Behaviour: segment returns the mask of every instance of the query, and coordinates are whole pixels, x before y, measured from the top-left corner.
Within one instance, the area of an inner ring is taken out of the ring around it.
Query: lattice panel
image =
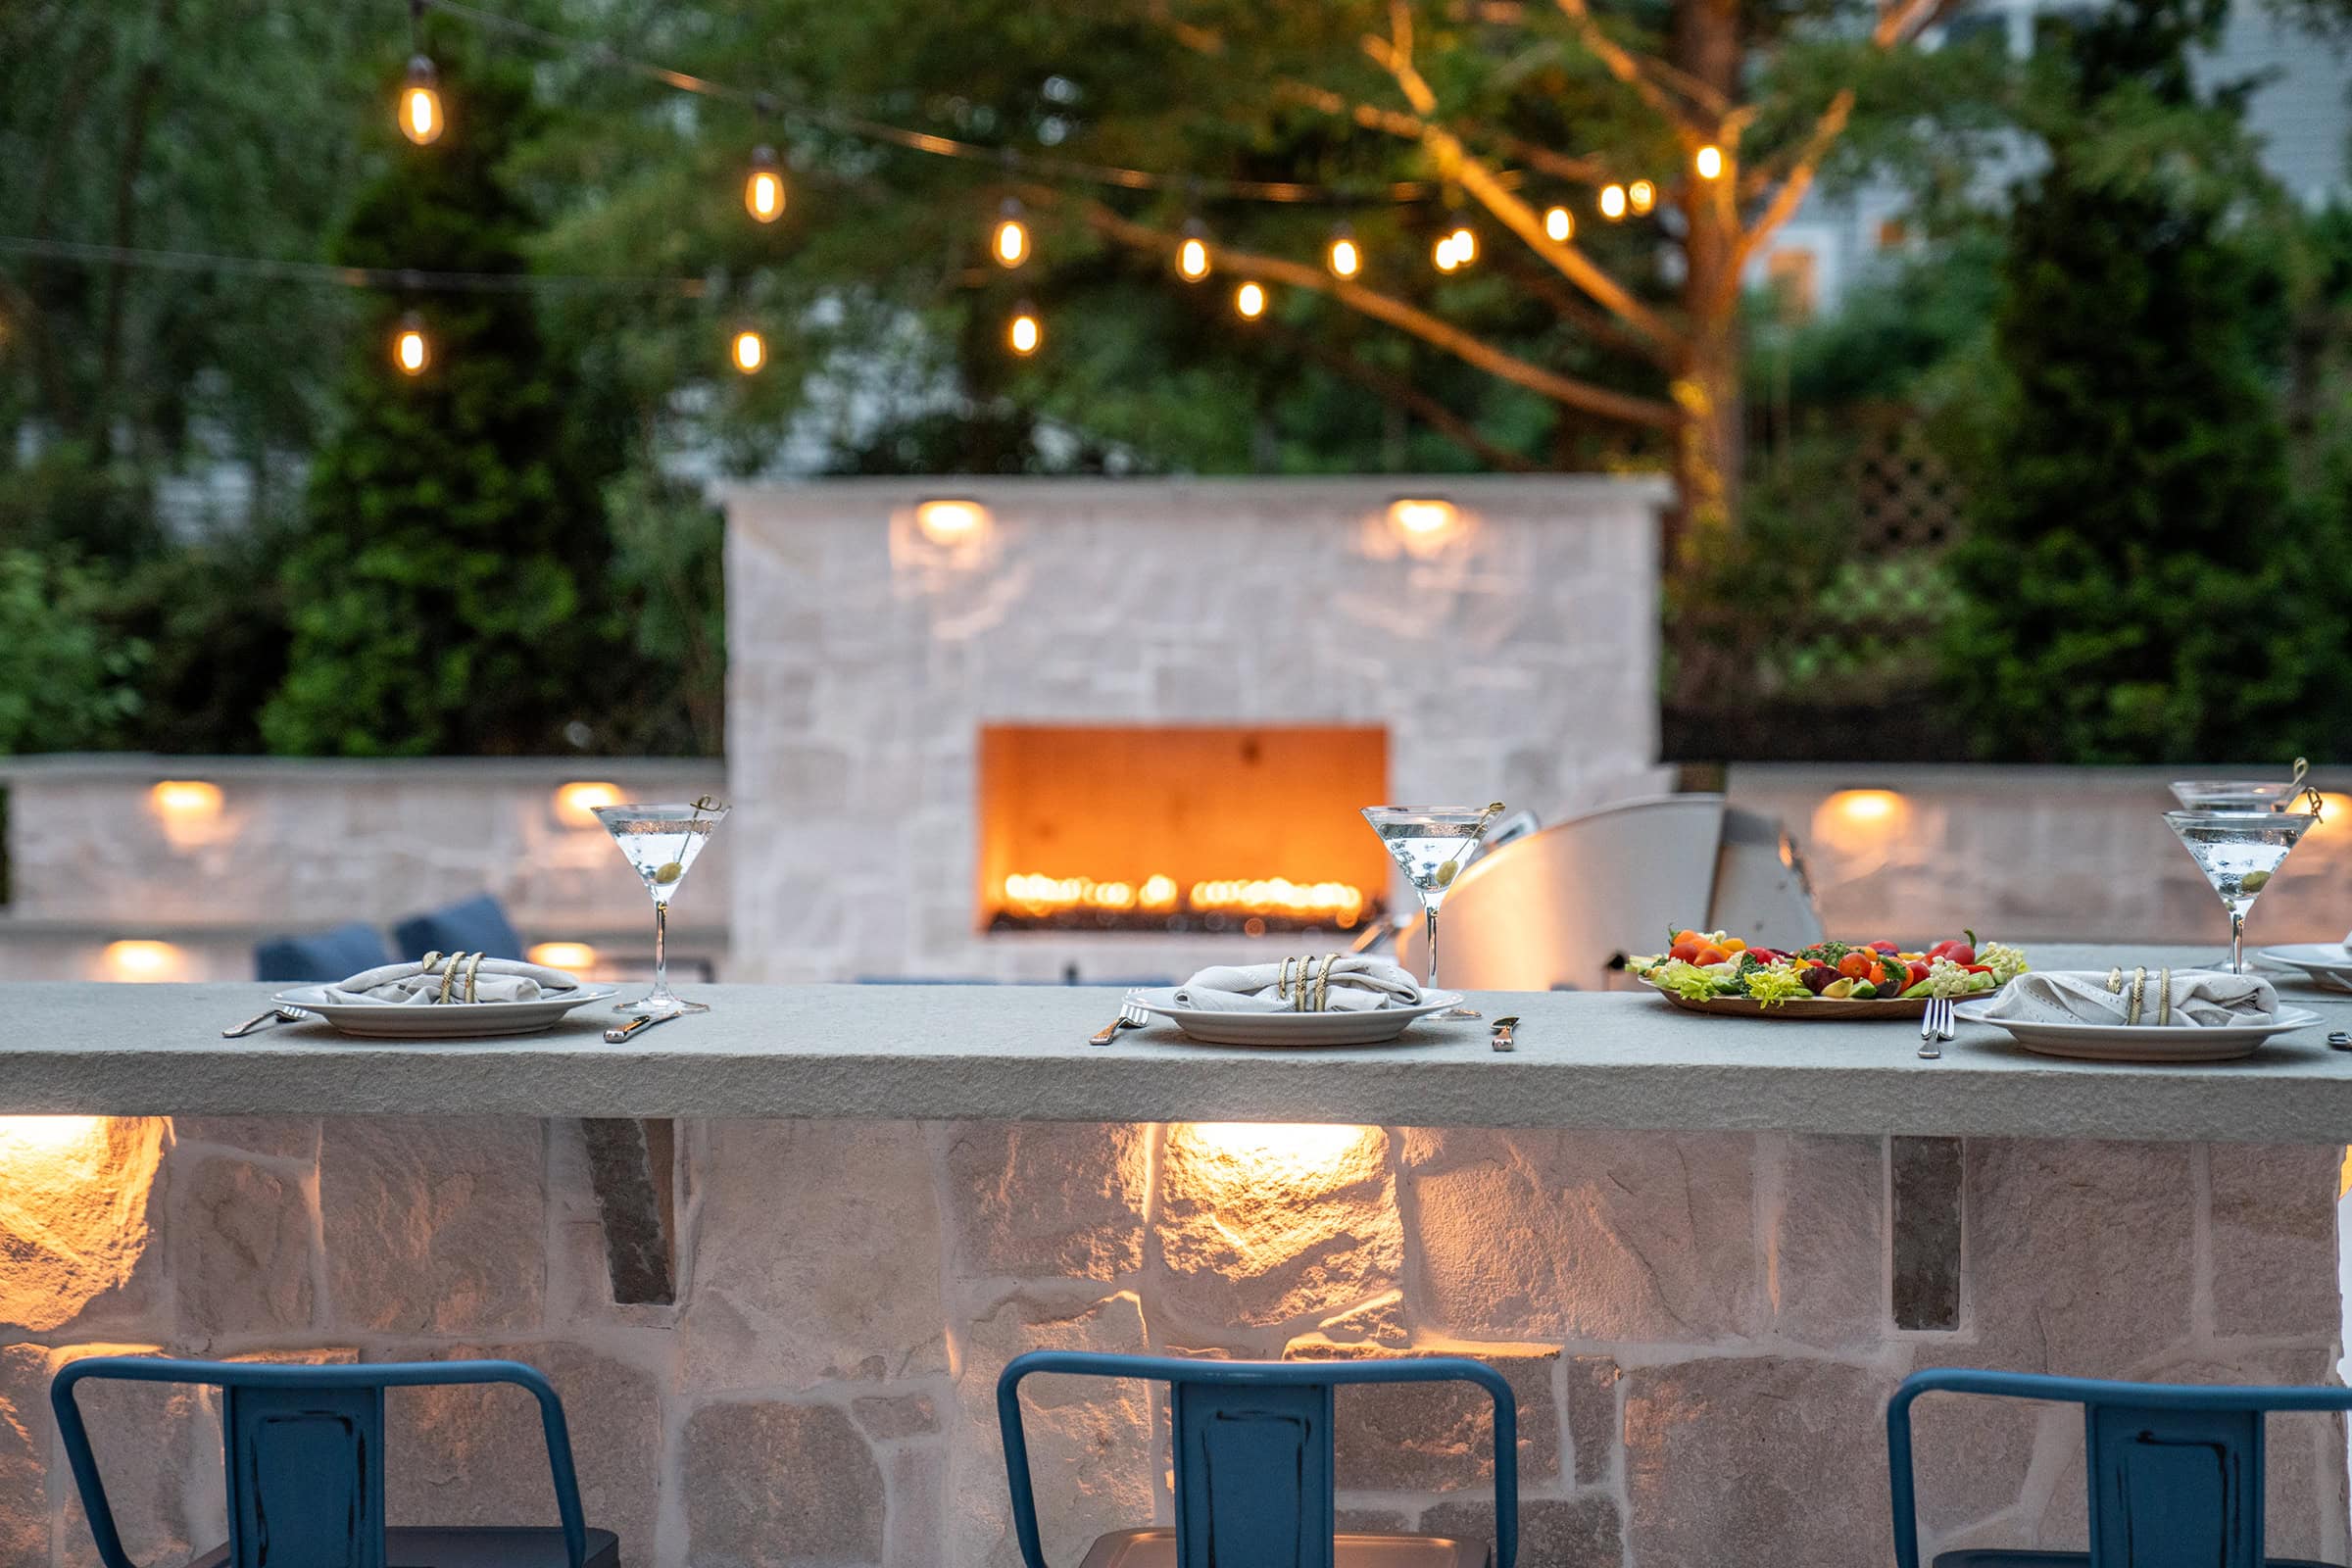
[[[1853,486],[1861,545],[1866,549],[1939,554],[1958,537],[1964,495],[1947,463],[1933,449],[1920,422],[1904,419],[1870,438],[1854,462]]]

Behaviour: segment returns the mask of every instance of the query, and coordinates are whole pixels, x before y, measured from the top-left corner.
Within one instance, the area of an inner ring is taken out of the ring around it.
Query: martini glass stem
[[[1433,903],[1424,903],[1426,940],[1428,952],[1428,965],[1427,989],[1434,991],[1438,988],[1438,906]]]
[[[671,997],[666,981],[666,902],[659,899],[655,900],[656,910],[655,958],[656,979],[647,1001],[668,1001]]]
[[[2232,906],[2230,910],[2231,932],[2231,973],[2241,975],[2245,973],[2242,951],[2244,916],[2242,911]]]

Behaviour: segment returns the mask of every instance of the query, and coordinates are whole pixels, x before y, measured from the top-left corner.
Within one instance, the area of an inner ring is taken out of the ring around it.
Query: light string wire
[[[940,157],[991,165],[1039,177],[1143,191],[1175,191],[1194,200],[1215,199],[1296,205],[1374,206],[1417,204],[1442,196],[1443,184],[1426,181],[1351,184],[1252,180],[1160,172],[969,142],[907,128],[838,110],[792,101],[774,93],[736,86],[621,54],[611,45],[566,35],[458,0],[420,0],[424,7],[608,67],[640,74],[680,91],[748,105],[764,112],[797,117],[839,133]]]
[[[415,269],[356,267],[0,235],[0,253],[56,261],[255,277],[273,280],[412,293],[638,292],[698,299],[710,291],[704,278],[441,271]]]

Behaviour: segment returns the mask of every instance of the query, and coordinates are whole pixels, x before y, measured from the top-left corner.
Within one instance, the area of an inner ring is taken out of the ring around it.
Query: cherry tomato
[[[1926,962],[1914,961],[1907,966],[1906,986],[1915,985],[1928,978],[1931,966]]]
[[[1890,956],[1895,955],[1898,951],[1896,945],[1888,941],[1881,940],[1867,944],[1870,949],[1879,953]]]
[[[1837,968],[1838,973],[1846,978],[1864,979],[1869,977],[1875,969],[1877,960],[1874,955],[1866,952],[1848,953],[1838,961]]]
[[[1670,950],[1669,957],[1687,962],[1694,961],[1702,946],[1696,942],[1680,941]]]

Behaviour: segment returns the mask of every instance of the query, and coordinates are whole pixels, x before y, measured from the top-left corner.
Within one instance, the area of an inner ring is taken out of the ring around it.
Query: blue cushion
[[[255,944],[256,980],[278,982],[335,982],[393,960],[381,935],[368,923],[353,921],[314,935],[274,937]]]
[[[405,919],[394,927],[394,940],[402,956],[416,960],[427,953],[480,953],[495,958],[524,958],[523,945],[497,899],[485,893],[451,906]]]

